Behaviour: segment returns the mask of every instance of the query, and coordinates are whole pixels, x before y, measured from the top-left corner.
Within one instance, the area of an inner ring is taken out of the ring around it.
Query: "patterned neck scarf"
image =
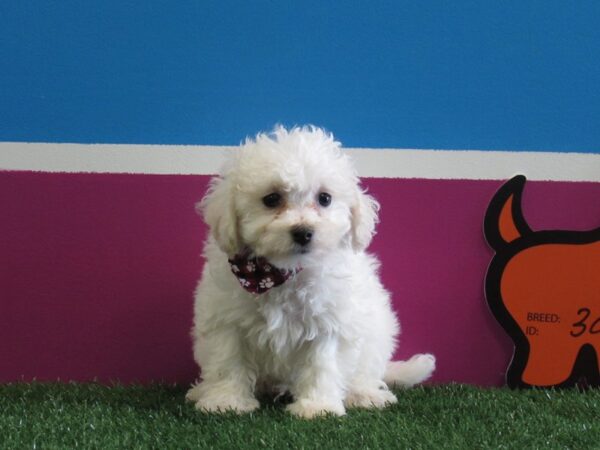
[[[246,250],[240,254],[235,255],[233,259],[229,259],[232,272],[236,277],[242,288],[251,293],[256,294],[261,294],[274,287],[281,285],[292,276],[299,272],[301,268],[290,270],[280,269],[274,266],[262,257],[250,257],[250,252]]]

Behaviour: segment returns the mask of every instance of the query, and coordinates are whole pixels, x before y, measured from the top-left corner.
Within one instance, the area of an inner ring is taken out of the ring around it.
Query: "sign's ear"
[[[484,225],[484,231],[487,242],[493,249],[497,251],[509,243],[527,234],[531,233],[531,230],[524,219],[521,208],[521,202],[522,194],[526,180],[526,177],[522,175],[517,175],[504,184],[495,195],[490,203],[485,216]]]

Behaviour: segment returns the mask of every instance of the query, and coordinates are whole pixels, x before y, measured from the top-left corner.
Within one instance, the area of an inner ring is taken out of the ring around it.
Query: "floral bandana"
[[[233,259],[229,259],[232,272],[236,277],[242,288],[251,293],[257,294],[261,294],[274,287],[281,285],[292,276],[299,272],[301,268],[290,270],[280,269],[274,266],[262,257],[249,257],[249,251],[244,253],[235,255]]]

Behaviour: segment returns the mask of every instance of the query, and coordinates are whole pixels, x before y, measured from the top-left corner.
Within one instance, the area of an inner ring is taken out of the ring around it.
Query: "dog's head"
[[[345,247],[360,251],[367,247],[374,233],[379,204],[361,188],[357,174],[351,163],[331,134],[314,127],[295,128],[288,130],[280,126],[270,134],[260,134],[254,139],[246,141],[226,164],[220,176],[213,179],[206,195],[198,205],[219,247],[230,257],[248,248],[257,256],[265,257],[282,268],[302,265],[304,259],[317,257],[341,247]]]

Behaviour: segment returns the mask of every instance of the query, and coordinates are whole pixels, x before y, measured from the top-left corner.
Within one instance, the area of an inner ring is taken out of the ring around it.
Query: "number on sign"
[[[590,315],[592,311],[588,308],[581,308],[577,311],[577,315],[582,316],[580,320],[572,324],[572,328],[577,328],[577,330],[571,330],[570,333],[572,337],[578,337],[584,334],[588,330],[588,326],[586,322]],[[589,328],[589,334],[595,334],[600,333],[600,316],[594,320]]]

